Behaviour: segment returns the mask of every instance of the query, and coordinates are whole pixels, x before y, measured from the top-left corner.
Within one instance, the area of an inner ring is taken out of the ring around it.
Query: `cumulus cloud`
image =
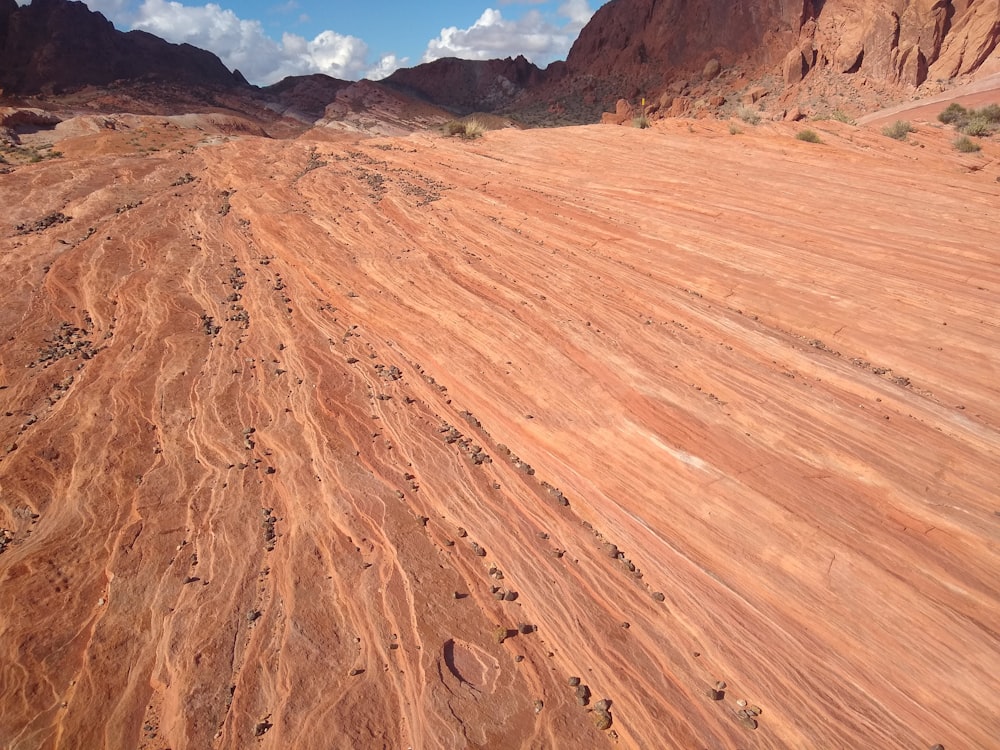
[[[387,55],[372,63],[368,44],[359,38],[327,30],[310,39],[291,33],[284,33],[279,42],[270,38],[259,21],[241,19],[232,11],[211,3],[201,6],[187,6],[173,0],[144,0],[131,19],[132,28],[146,31],[176,43],[184,42],[215,52],[228,67],[238,69],[252,82],[272,83],[286,76],[320,72],[338,78],[352,80],[371,75],[385,76],[400,62],[392,55]]]
[[[487,8],[473,25],[464,29],[452,26],[442,29],[438,37],[429,42],[421,62],[428,62],[444,57],[454,57],[477,60],[508,57],[522,54],[537,65],[545,65],[554,60],[564,58],[576,37],[592,15],[588,0],[566,0],[558,8],[556,21],[550,21],[538,10],[530,10],[517,20],[505,18],[500,10]]]
[[[380,79],[407,63],[408,59],[386,54],[376,58],[362,39],[326,30],[311,39],[287,32],[277,41],[268,36],[260,21],[244,19],[214,3],[191,6],[172,0],[144,0],[136,6],[134,0],[86,0],[89,8],[102,13],[120,28],[143,30],[174,43],[187,43],[214,52],[229,69],[238,69],[250,82],[268,85],[290,75],[301,75],[319,72],[341,79],[354,80],[361,78]],[[271,7],[274,12],[294,12],[298,7],[297,0],[289,0]],[[31,0],[18,0],[19,4],[26,4]]]

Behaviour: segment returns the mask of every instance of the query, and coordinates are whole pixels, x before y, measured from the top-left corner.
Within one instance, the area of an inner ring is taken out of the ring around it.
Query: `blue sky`
[[[176,43],[186,42],[216,53],[229,68],[238,68],[252,83],[267,85],[287,76],[321,72],[341,79],[381,78],[399,67],[409,67],[445,56],[480,59],[523,55],[541,67],[565,57],[572,43],[594,11],[608,0],[491,0],[360,0],[228,0],[200,4],[195,0],[84,0],[91,9],[101,12],[121,30],[141,29]]]

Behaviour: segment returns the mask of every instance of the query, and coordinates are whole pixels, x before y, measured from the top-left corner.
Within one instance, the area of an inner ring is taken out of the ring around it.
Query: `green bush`
[[[961,133],[978,136],[989,136],[1000,127],[1000,104],[993,103],[978,109],[967,109],[957,103],[953,102],[937,116],[942,123],[954,125]]]
[[[968,112],[964,107],[956,102],[953,102],[944,110],[938,116],[938,120],[945,124],[954,124],[967,121]]]
[[[981,146],[973,141],[967,136],[961,136],[954,141],[954,147],[959,151],[965,153],[974,153],[981,150]]]
[[[819,136],[815,131],[809,129],[805,129],[798,132],[795,137],[799,140],[811,143],[821,143],[821,140]]]
[[[978,114],[972,116],[966,124],[959,128],[960,132],[966,135],[979,136],[989,136],[995,129],[994,125]]]
[[[978,110],[973,110],[971,114],[975,117],[981,118],[991,123],[1000,123],[1000,104],[992,103]]]
[[[901,121],[901,120],[883,128],[882,133],[886,136],[901,141],[905,140],[908,134],[915,131],[912,125],[907,121]]]

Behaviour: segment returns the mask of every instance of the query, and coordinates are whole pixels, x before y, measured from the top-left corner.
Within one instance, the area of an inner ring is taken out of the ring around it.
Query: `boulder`
[[[614,113],[602,113],[601,123],[608,124],[621,125],[630,122],[635,116],[635,111],[631,103],[624,99],[619,99],[616,104],[616,109]]]
[[[741,98],[742,103],[747,106],[751,106],[767,94],[767,90],[760,86],[754,86],[745,92]]]
[[[783,65],[783,78],[786,86],[794,85],[800,82],[808,71],[808,65],[805,57],[801,49],[792,49],[786,56]]]
[[[679,96],[674,98],[668,111],[668,116],[673,117],[679,117],[685,115],[690,111],[692,104],[692,98],[685,96]]]

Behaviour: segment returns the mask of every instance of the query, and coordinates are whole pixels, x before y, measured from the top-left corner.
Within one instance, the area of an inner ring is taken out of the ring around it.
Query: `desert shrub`
[[[956,102],[953,102],[944,110],[938,116],[938,120],[945,124],[958,124],[967,121],[968,112],[964,107]]]
[[[976,114],[970,118],[968,122],[959,128],[960,132],[966,135],[979,136],[989,136],[995,130],[995,126],[986,119]]]
[[[729,126],[729,133],[732,135],[737,135],[743,132],[736,123],[730,121]]]
[[[751,125],[756,125],[760,123],[761,118],[759,112],[747,107],[740,107],[736,115],[744,122]]]
[[[981,136],[988,136],[1000,129],[1000,104],[993,103],[978,109],[967,109],[957,103],[953,102],[937,116],[942,123],[954,125],[959,132],[966,135]]]
[[[633,118],[633,126],[640,129],[645,129],[650,127],[650,123],[648,119],[645,115],[641,115]]]
[[[955,140],[953,144],[958,151],[965,153],[973,153],[981,150],[981,146],[973,141],[967,136],[963,135]]]
[[[854,120],[845,113],[839,110],[836,110],[830,114],[830,119],[840,122],[848,124],[854,124]]]
[[[906,139],[907,135],[915,130],[911,124],[907,121],[900,120],[883,128],[882,131],[883,135],[901,141]]]
[[[465,127],[463,137],[468,138],[474,138],[482,136],[487,129],[484,123],[475,118],[471,118],[465,122]]]
[[[811,143],[821,143],[821,140],[818,134],[814,131],[810,129],[805,129],[798,132],[795,137],[799,140]]]
[[[974,117],[981,118],[991,123],[1000,123],[1000,104],[992,103],[978,110],[973,110],[970,114]]]
[[[459,136],[463,138],[470,139],[476,138],[480,136],[488,129],[484,123],[474,117],[466,119],[449,121],[445,126],[445,132],[450,136]]]

